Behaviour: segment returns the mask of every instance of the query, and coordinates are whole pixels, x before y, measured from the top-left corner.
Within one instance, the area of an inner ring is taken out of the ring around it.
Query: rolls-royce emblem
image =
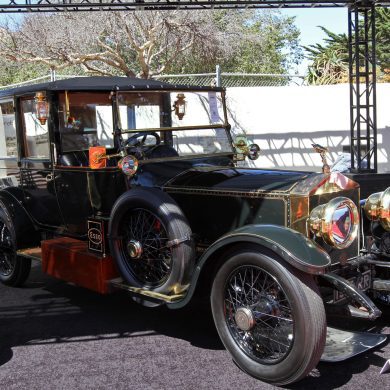
[[[89,239],[92,243],[96,245],[100,245],[102,241],[102,237],[101,233],[98,229],[94,228],[90,228],[92,229],[89,229],[88,234]]]

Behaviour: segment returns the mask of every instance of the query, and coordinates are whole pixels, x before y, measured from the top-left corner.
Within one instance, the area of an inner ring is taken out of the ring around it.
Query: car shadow
[[[125,293],[120,292],[104,296],[44,275],[38,267],[34,267],[29,281],[24,288],[14,289],[15,294],[6,294],[0,305],[0,367],[13,358],[12,348],[21,345],[85,342],[104,339],[123,339],[146,336],[151,337],[162,334],[173,338],[182,339],[199,348],[210,350],[224,350],[223,346],[216,331],[208,305],[199,305],[179,310],[171,310],[165,307],[149,308],[138,305]],[[335,388],[346,384],[353,376],[366,370],[371,366],[382,367],[386,360],[375,353],[378,349],[340,363],[320,363],[307,378],[286,388],[293,389],[313,388],[311,389]],[[381,323],[377,324],[378,329],[389,323],[387,315]],[[351,327],[360,327],[352,323]]]
[[[17,289],[17,301],[13,302],[3,301],[0,306],[0,366],[13,357],[7,349],[18,345],[50,343],[68,343],[82,340],[86,341],[111,338],[129,338],[147,334],[160,334],[183,339],[198,347],[216,350],[223,349],[208,308],[200,306],[178,310],[171,310],[165,307],[148,308],[135,303],[127,293],[119,292],[104,296],[44,275],[38,268],[34,266],[30,279],[23,288]]]

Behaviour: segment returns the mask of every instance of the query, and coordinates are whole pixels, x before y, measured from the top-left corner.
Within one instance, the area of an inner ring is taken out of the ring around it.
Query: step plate
[[[36,247],[32,248],[29,248],[17,251],[17,255],[23,257],[32,259],[40,261],[42,261],[42,252],[40,247]]]
[[[144,289],[131,286],[126,283],[120,278],[110,280],[110,284],[113,288],[125,290],[130,293],[132,293],[141,296],[147,297],[153,300],[163,302],[167,302],[169,303],[181,300],[184,296],[184,294],[167,295]]]
[[[340,362],[370,350],[384,343],[387,339],[386,335],[364,332],[352,332],[329,327],[327,329],[326,345],[321,359],[322,362]]]

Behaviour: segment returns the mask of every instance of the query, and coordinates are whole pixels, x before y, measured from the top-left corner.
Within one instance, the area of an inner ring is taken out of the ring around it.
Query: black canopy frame
[[[205,9],[234,9],[247,8],[251,9],[270,8],[313,8],[348,7],[349,64],[350,106],[350,136],[351,168],[354,173],[376,173],[378,168],[377,149],[376,70],[375,7],[390,7],[390,0],[0,0],[0,13],[51,12],[131,11],[138,10],[165,10],[182,9],[186,10]]]

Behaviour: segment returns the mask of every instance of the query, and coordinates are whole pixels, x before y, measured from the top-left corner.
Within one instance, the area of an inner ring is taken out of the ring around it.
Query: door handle
[[[60,177],[60,175],[54,176],[54,174],[52,173],[48,173],[50,174],[47,174],[45,178],[47,183],[48,182],[49,182],[55,179],[61,178]]]

